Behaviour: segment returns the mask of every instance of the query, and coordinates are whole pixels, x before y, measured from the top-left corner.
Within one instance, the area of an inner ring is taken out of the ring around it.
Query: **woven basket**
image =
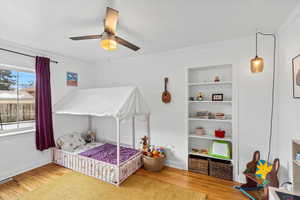
[[[232,182],[233,176],[233,165],[228,161],[219,161],[209,160],[209,172],[210,176],[212,176],[223,179],[227,180],[231,180]]]
[[[208,175],[209,171],[209,161],[206,159],[196,158],[190,157],[189,160],[189,171],[191,171],[204,174],[207,175]]]
[[[155,158],[143,155],[143,160],[144,168],[149,171],[158,172],[162,170],[164,166],[164,164],[166,157],[163,157]]]

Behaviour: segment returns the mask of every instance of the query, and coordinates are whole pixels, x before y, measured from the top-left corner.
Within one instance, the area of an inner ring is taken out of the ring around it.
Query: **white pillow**
[[[66,151],[73,151],[77,148],[83,145],[85,145],[85,140],[82,138],[80,133],[75,132],[70,134],[64,135],[62,136],[57,139],[57,144],[58,148],[59,148]]]

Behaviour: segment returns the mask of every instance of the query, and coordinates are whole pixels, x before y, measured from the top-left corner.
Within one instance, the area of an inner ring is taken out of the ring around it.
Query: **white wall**
[[[14,175],[20,172],[28,170],[50,162],[51,160],[50,152],[48,151],[41,152],[36,150],[35,145],[35,133],[28,133],[20,135],[0,137],[0,180]],[[65,57],[44,52],[44,56],[49,56],[53,59],[59,61],[59,64],[51,64],[51,75],[52,97],[52,103],[55,104],[62,96],[66,95],[66,93],[75,88],[66,86],[66,72],[69,71],[78,73],[79,77],[79,87],[90,87],[94,82],[93,70],[90,64],[79,61],[78,60]],[[54,127],[55,137],[65,132],[76,130],[87,130],[87,120],[84,118],[76,117],[54,116]],[[32,58],[0,51],[0,63],[3,64],[15,65],[20,67],[29,68],[35,68],[35,60]],[[0,47],[19,51],[35,55],[37,53],[42,51],[36,51],[25,47],[21,47],[21,45],[11,43],[4,41],[0,41]]]
[[[263,156],[266,156],[267,147],[266,143],[268,136],[271,89],[271,62],[269,62],[272,52],[269,47],[270,47],[272,40],[268,38],[260,46],[262,53],[266,60],[266,69],[264,73],[254,75],[250,73],[249,66],[249,61],[254,55],[254,49],[255,41],[253,37],[245,38],[205,45],[192,47],[155,54],[139,56],[130,58],[98,63],[98,86],[136,85],[140,88],[148,103],[152,113],[151,120],[152,144],[167,146],[170,150],[168,154],[168,164],[180,168],[186,168],[187,164],[186,107],[186,88],[185,71],[186,67],[195,66],[202,66],[224,64],[233,64],[238,95],[238,127],[237,134],[239,139],[240,171],[242,171],[255,150],[261,150]],[[161,103],[161,94],[163,90],[163,77],[169,77],[169,88],[172,95],[172,103],[168,104]],[[103,128],[104,124],[99,125],[103,135],[108,135],[108,129]],[[126,134],[130,134],[128,130]]]
[[[269,118],[271,97],[272,43],[272,38],[265,38],[259,41],[259,53],[266,61],[264,73],[256,74],[251,74],[249,70],[249,61],[254,55],[255,41],[253,37],[239,39],[192,47],[155,54],[146,55],[98,63],[93,68],[92,64],[48,53],[43,54],[57,60],[59,64],[51,64],[52,95],[53,105],[74,87],[66,87],[65,78],[66,71],[79,72],[79,83],[80,87],[135,85],[140,88],[148,103],[152,113],[151,122],[152,140],[153,144],[169,147],[168,158],[168,165],[180,168],[186,168],[187,164],[186,113],[186,86],[185,73],[186,67],[225,64],[233,64],[234,69],[237,97],[237,128],[236,132],[238,139],[239,159],[238,166],[240,173],[244,168],[246,163],[251,159],[253,151],[260,150],[263,158],[267,156],[267,144],[269,133]],[[283,166],[283,175],[287,174],[287,162],[290,158],[290,140],[297,137],[297,114],[300,108],[298,100],[292,99],[291,58],[300,53],[300,48],[296,45],[300,42],[298,37],[299,31],[300,18],[295,18],[280,31],[280,44],[279,95],[276,99],[279,103],[276,108],[275,129],[273,143],[277,146],[273,146],[272,157],[279,156]],[[0,153],[1,157],[0,166],[0,180],[25,170],[36,167],[50,161],[50,152],[40,152],[35,150],[35,142],[34,133],[4,137],[0,137]],[[78,117],[54,116],[54,124],[55,136],[75,130],[79,131],[87,129],[87,119]],[[34,60],[29,58],[0,51],[0,63],[9,64],[26,67],[34,68]],[[98,133],[105,138],[112,139],[115,132],[112,121],[108,119],[104,120],[94,119]],[[161,102],[161,93],[163,89],[163,77],[170,77],[169,89],[172,95],[172,103],[166,105]],[[0,46],[35,54],[37,51],[6,42],[0,40]],[[122,141],[130,142],[130,125],[123,125]],[[140,122],[138,130],[144,132],[144,124]]]
[[[279,120],[278,143],[278,150],[282,168],[281,173],[282,178],[286,181],[288,176],[291,171],[289,171],[292,158],[291,155],[291,140],[300,138],[299,120],[300,106],[300,99],[293,99],[292,64],[292,58],[300,54],[300,5],[291,15],[287,22],[282,26],[279,32],[279,51],[280,55],[279,78],[278,80],[279,84]]]

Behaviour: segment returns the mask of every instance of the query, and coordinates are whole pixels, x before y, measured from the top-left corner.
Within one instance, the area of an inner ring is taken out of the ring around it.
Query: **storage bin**
[[[233,176],[233,166],[230,161],[223,161],[211,159],[210,161],[209,159],[209,175],[212,176],[223,179],[227,180],[231,180],[232,182]]]
[[[143,159],[144,169],[148,170],[149,171],[157,172],[162,170],[164,166],[164,164],[166,157],[161,157],[155,158],[143,155]]]
[[[191,171],[207,175],[209,174],[209,161],[207,159],[203,158],[189,157],[189,171]]]

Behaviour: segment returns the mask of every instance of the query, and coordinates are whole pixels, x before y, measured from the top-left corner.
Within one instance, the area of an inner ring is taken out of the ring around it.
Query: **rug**
[[[49,183],[48,183],[33,191],[29,192],[18,198],[18,200],[206,200],[206,194],[196,192],[174,185],[159,181],[136,174],[131,176],[119,187],[110,184],[88,176],[75,172],[70,172]]]

